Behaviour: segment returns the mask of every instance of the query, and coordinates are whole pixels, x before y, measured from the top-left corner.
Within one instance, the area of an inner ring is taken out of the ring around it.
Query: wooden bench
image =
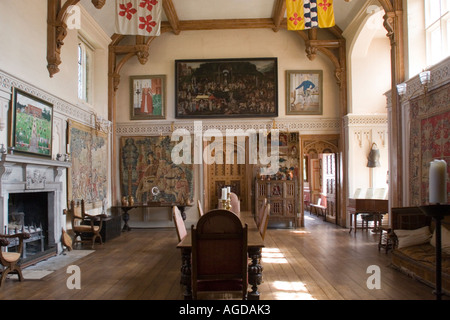
[[[313,213],[317,215],[318,216],[326,216],[326,211],[327,207],[321,205],[321,199],[319,198],[317,202],[317,204],[310,204],[311,209],[310,213]]]

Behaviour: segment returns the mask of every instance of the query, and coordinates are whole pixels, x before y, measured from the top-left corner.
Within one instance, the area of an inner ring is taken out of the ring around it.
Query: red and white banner
[[[116,33],[126,35],[158,36],[160,35],[160,31],[162,8],[162,0],[116,0],[116,14],[115,18],[116,22]]]

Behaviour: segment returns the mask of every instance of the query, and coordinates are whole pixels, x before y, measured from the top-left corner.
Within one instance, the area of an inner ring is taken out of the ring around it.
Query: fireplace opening
[[[12,193],[9,195],[8,208],[8,223],[5,227],[5,233],[10,234],[25,232],[30,234],[31,238],[24,240],[22,259],[22,263],[32,261],[46,254],[49,250],[53,250],[49,244],[49,192],[31,192],[29,193]],[[15,251],[19,242],[17,241],[11,241],[7,251]]]

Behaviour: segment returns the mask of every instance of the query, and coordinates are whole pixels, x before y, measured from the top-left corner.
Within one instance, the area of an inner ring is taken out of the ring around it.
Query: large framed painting
[[[52,153],[52,133],[53,111],[53,105],[28,93],[14,87],[13,94],[13,100],[11,114],[12,125],[11,126],[11,140],[10,144],[14,151],[22,152],[40,156],[51,157]]]
[[[287,70],[286,73],[286,115],[322,115],[323,111],[323,74],[322,70],[307,70],[303,71]]]
[[[166,75],[145,75],[143,76],[130,76],[130,120],[136,120],[166,119]]]
[[[175,60],[176,79],[175,84],[175,118],[223,118],[252,117],[278,117],[278,101],[277,58],[249,58],[247,59],[223,59],[201,60]]]
[[[194,187],[194,182],[193,165],[183,163],[177,164],[172,161],[172,150],[176,143],[172,141],[170,136],[139,136],[129,137],[120,137],[120,158],[121,188],[122,196],[133,196],[137,203],[158,202],[165,202],[183,204],[193,203]]]
[[[68,200],[78,201],[82,199],[87,203],[95,203],[108,197],[108,167],[107,163],[108,155],[108,138],[107,134],[80,123],[70,120],[68,124],[68,150],[70,154],[72,164],[68,172]]]

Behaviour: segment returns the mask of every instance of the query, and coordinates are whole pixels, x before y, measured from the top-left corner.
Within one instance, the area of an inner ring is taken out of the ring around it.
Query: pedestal
[[[420,206],[419,209],[427,215],[432,217],[435,222],[436,234],[436,242],[435,246],[436,252],[436,288],[435,290],[436,300],[441,300],[443,295],[442,290],[442,276],[441,253],[441,222],[444,216],[450,215],[450,205],[443,205],[437,204],[435,205]]]

